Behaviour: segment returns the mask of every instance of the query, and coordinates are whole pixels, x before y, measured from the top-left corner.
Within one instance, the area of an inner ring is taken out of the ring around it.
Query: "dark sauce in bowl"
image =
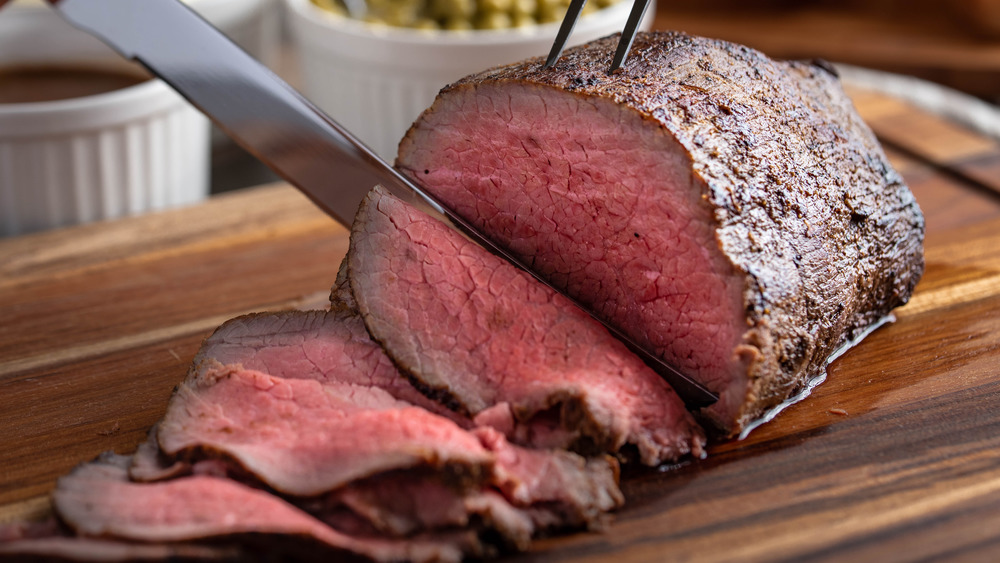
[[[20,66],[0,68],[0,104],[31,103],[70,99],[100,94],[133,86],[150,79],[149,75],[143,71],[117,67],[111,67],[59,64],[48,65],[35,64]]]

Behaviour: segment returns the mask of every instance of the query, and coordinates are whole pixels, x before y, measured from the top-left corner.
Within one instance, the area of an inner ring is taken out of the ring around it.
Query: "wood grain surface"
[[[821,57],[833,61],[920,77],[990,100],[1000,99],[1000,3],[988,0],[813,0],[806,2],[791,0],[664,0],[658,3],[653,27],[657,29],[675,29],[698,35],[720,38],[754,47],[776,58],[793,59]]]
[[[1000,164],[998,144],[887,97],[853,91],[858,108],[883,140],[893,161],[910,184],[927,216],[927,271],[910,304],[896,311],[897,321],[882,328],[830,366],[828,380],[811,395],[741,441],[714,441],[706,458],[656,470],[626,469],[622,482],[628,501],[607,531],[541,540],[517,559],[595,561],[991,560],[1000,556],[1000,193],[993,173]],[[149,216],[3,240],[0,248],[0,522],[46,515],[48,494],[58,476],[103,451],[131,452],[163,412],[172,389],[182,378],[202,339],[224,320],[244,312],[323,304],[347,245],[347,234],[290,187],[278,185],[221,195],[199,206]]]

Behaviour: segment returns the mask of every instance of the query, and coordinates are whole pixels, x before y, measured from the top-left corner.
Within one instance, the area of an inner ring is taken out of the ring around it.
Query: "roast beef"
[[[550,530],[601,526],[607,512],[623,504],[615,460],[608,458],[586,460],[566,451],[525,450],[508,443],[502,435],[489,428],[466,431],[451,421],[397,399],[378,387],[327,380],[281,378],[233,366],[198,370],[175,391],[165,416],[133,458],[108,454],[61,479],[53,498],[55,511],[74,533],[30,533],[32,528],[4,528],[4,552],[21,556],[117,560],[163,557],[219,557],[229,559],[321,559],[340,552],[378,561],[450,561],[493,554],[499,548],[526,548],[533,535]],[[136,473],[157,482],[130,481],[129,466]]]
[[[309,379],[378,388],[401,400],[450,418],[463,425],[468,425],[468,421],[420,393],[400,374],[378,344],[371,340],[363,323],[349,303],[337,302],[332,311],[285,311],[246,315],[229,320],[221,326],[205,341],[194,359],[191,377],[198,377],[207,371],[226,365],[236,365],[286,379]]]
[[[429,466],[460,481],[483,482],[493,459],[477,438],[450,421],[398,400],[379,388],[304,379],[285,379],[250,370],[224,368],[184,382],[175,393],[157,431],[160,448],[168,456],[193,459],[205,452],[217,452],[230,458],[271,487],[283,493],[302,497],[320,495],[352,482],[388,471]]]
[[[616,452],[627,444],[636,447],[643,462],[652,465],[693,452],[700,455],[703,439],[700,430],[669,386],[586,313],[526,273],[482,249],[425,214],[376,188],[362,203],[352,228],[347,272],[353,294],[368,330],[399,366],[421,388],[482,423],[500,429],[517,442],[540,447],[563,447]]]
[[[370,339],[356,311],[352,309],[353,299],[348,288],[338,292],[347,301],[335,300],[332,311],[288,311],[244,316],[228,321],[205,342],[197,355],[188,383],[213,380],[209,373],[226,364],[265,371],[274,378],[311,379],[337,389],[349,384],[351,403],[366,395],[355,394],[358,388],[375,388],[370,393],[381,396],[387,408],[403,407],[404,402],[391,400],[383,392],[427,408],[429,400],[410,386],[391,365],[379,346]],[[497,459],[490,485],[499,488],[519,507],[538,505],[553,507],[562,511],[561,517],[537,528],[595,525],[601,521],[600,514],[621,504],[622,498],[614,484],[618,477],[608,470],[617,467],[602,458],[585,462],[581,457],[562,452],[543,451],[529,452],[511,445],[487,430],[478,430],[473,433]],[[153,446],[145,445],[136,454],[134,464],[153,459],[147,465],[158,469],[163,460],[157,459],[159,439],[154,437]],[[471,426],[471,421],[433,402],[429,409],[439,414],[444,410],[458,425]],[[397,475],[377,481],[379,490],[399,489],[399,483],[410,478]],[[350,491],[338,493],[337,498],[371,498],[371,492],[360,492],[356,482]],[[183,412],[185,417],[192,413],[173,404],[169,412]],[[424,486],[411,489],[432,490],[435,486],[424,478]],[[346,277],[340,275],[337,285],[346,287]],[[386,500],[397,500],[406,496],[400,494]],[[374,408],[377,404],[370,402],[365,408]],[[417,521],[427,514],[415,514]],[[425,512],[427,503],[419,503]]]
[[[557,451],[524,451],[484,428],[469,433],[450,420],[400,401],[378,387],[308,379],[286,379],[240,368],[226,367],[197,374],[179,387],[154,435],[160,456],[189,466],[162,472],[138,472],[145,475],[171,477],[184,473],[216,473],[238,479],[259,482],[287,497],[341,531],[354,534],[408,536],[418,532],[460,529],[492,530],[508,544],[523,549],[534,533],[554,529],[600,526],[606,512],[620,506],[623,500],[617,485],[617,463],[605,458],[586,461],[575,454]],[[137,460],[151,458],[148,444],[137,453]],[[211,461],[228,460],[220,469]]]
[[[447,86],[407,133],[399,148],[396,165],[548,279],[667,361],[722,396],[706,413],[727,431],[736,432],[820,374],[832,352],[907,300],[922,273],[924,220],[915,200],[826,66],[772,60],[755,50],[730,43],[671,32],[640,33],[624,68],[608,74],[616,36],[568,50],[556,66],[545,71],[537,59],[483,71]]]
[[[205,476],[192,476],[156,483],[133,483],[128,480],[128,457],[106,454],[92,462],[81,465],[70,474],[61,478],[53,495],[53,504],[61,519],[78,535],[74,538],[56,536],[0,545],[0,553],[62,557],[80,560],[118,560],[156,558],[218,558],[230,560],[283,559],[321,559],[356,554],[375,561],[458,561],[464,554],[476,554],[474,539],[456,534],[436,539],[409,538],[405,539],[351,537],[340,533],[277,497],[231,480]],[[212,545],[200,546],[191,542],[213,540]]]
[[[198,562],[203,563],[215,561],[232,562],[253,560],[248,554],[237,546],[227,546],[223,547],[194,545],[183,543],[137,543],[111,539],[87,538],[65,535],[54,535],[46,537],[37,537],[0,543],[0,560],[23,563],[35,561],[49,563],[62,561],[102,563],[123,562],[131,563],[142,562]]]

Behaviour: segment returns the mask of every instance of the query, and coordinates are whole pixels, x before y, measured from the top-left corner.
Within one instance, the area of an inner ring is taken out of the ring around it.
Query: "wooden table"
[[[856,91],[858,108],[885,142],[892,159],[913,188],[927,216],[927,271],[910,304],[897,311],[898,322],[881,329],[830,367],[828,381],[809,397],[742,441],[712,443],[708,458],[665,471],[627,470],[622,481],[629,502],[606,533],[573,535],[539,541],[523,559],[566,560],[688,561],[835,559],[915,560],[932,556],[966,560],[1000,555],[1000,145],[884,96]],[[221,321],[244,312],[323,303],[347,244],[347,234],[288,186],[277,185],[221,195],[199,206],[159,214],[0,241],[0,521],[45,515],[55,478],[104,450],[131,452],[163,412],[173,386],[181,380],[199,344]]]
[[[657,6],[653,28],[682,30],[689,33],[728,40],[756,48],[775,58],[790,59],[822,57],[828,60],[908,75],[934,81],[989,100],[1000,101],[1000,12],[993,8],[990,17],[979,17],[973,7],[989,8],[992,0],[971,0],[944,2],[937,0],[813,0],[809,2],[794,2],[786,0],[662,0]],[[991,35],[981,32],[992,28]],[[982,27],[977,34],[976,22]]]

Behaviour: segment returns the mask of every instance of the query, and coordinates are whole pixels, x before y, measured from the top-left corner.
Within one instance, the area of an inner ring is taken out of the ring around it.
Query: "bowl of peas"
[[[301,73],[301,88],[305,95],[384,158],[392,162],[400,139],[420,113],[429,106],[442,87],[474,72],[531,57],[547,55],[570,0],[285,0],[289,25]],[[578,44],[621,31],[633,3],[628,0],[589,0],[567,44]],[[641,26],[645,29],[651,24],[656,3],[651,3]]]

